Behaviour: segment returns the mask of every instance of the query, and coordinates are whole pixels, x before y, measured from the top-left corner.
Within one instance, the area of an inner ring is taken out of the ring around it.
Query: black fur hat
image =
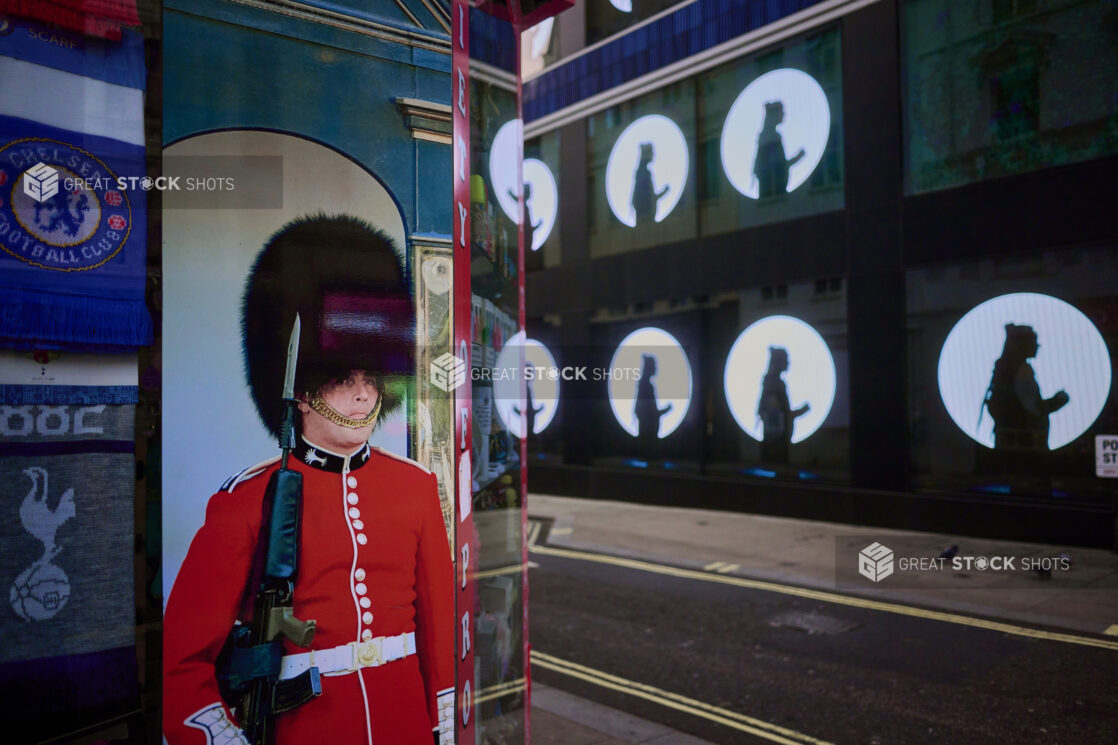
[[[259,255],[247,280],[243,302],[243,341],[248,383],[258,411],[267,428],[278,435],[282,418],[282,389],[288,341],[296,313],[301,316],[301,332],[295,386],[295,394],[313,393],[333,379],[344,380],[351,370],[363,370],[377,377],[383,417],[400,405],[408,378],[414,371],[414,311],[409,282],[392,238],[356,217],[318,215],[292,220],[271,237]]]

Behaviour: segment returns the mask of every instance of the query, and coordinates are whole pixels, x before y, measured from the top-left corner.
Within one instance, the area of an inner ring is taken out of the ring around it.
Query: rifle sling
[[[225,672],[231,690],[240,690],[249,683],[260,678],[277,678],[282,667],[283,645],[279,641],[270,643],[244,647],[235,647],[230,650],[227,670]]]

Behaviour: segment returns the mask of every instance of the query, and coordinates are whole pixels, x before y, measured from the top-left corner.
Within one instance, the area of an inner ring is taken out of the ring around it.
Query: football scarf
[[[0,11],[36,19],[89,35],[118,41],[122,35],[122,26],[135,26],[140,24],[135,0],[0,0]]]
[[[134,696],[137,686],[134,633],[133,509],[135,482],[134,445],[135,387],[118,386],[96,391],[83,386],[0,386],[0,602],[0,636],[0,699],[4,710],[25,715],[100,706]],[[49,691],[68,691],[63,697],[42,695]]]
[[[0,35],[0,345],[21,349],[63,349],[97,352],[124,352],[151,343],[152,325],[144,300],[146,269],[146,190],[143,138],[143,47],[138,36],[127,32],[118,44],[49,33],[27,22],[8,20],[8,33]]]

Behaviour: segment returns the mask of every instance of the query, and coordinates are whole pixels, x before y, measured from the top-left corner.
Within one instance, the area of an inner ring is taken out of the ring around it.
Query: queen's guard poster
[[[169,743],[330,741],[414,743],[451,742],[454,710],[453,569],[449,535],[449,416],[416,364],[442,354],[432,346],[449,343],[450,136],[445,126],[450,95],[449,18],[437,4],[384,2],[341,11],[352,19],[344,31],[312,11],[280,14],[266,8],[222,6],[220,21],[207,5],[171,3],[165,17],[164,173],[210,187],[163,193],[164,357],[164,733]]]

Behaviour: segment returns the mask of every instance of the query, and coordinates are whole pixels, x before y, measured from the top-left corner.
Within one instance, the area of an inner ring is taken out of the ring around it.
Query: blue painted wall
[[[393,192],[403,211],[407,232],[450,234],[451,151],[449,145],[413,140],[394,99],[407,96],[450,105],[450,52],[442,53],[220,0],[170,0],[165,4],[164,57],[175,62],[164,67],[164,145],[201,132],[234,128],[259,128],[283,131],[313,139],[341,151],[373,172]],[[398,12],[392,0],[363,3],[366,17],[382,19]],[[449,39],[445,33],[412,27],[407,29],[435,41]]]

